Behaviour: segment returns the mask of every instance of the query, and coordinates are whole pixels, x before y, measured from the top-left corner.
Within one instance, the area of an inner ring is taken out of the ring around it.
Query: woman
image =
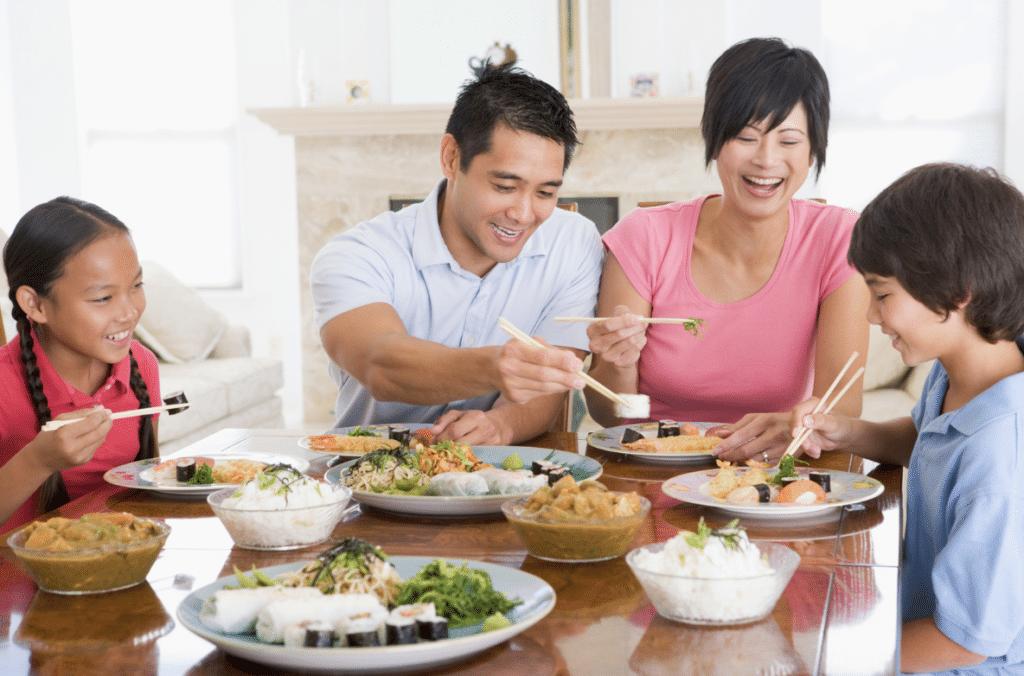
[[[716,451],[722,459],[777,461],[791,440],[789,410],[810,395],[822,396],[854,351],[861,353],[849,373],[865,362],[868,339],[866,285],[845,258],[856,213],[794,198],[814,163],[819,174],[825,160],[829,114],[829,85],[821,65],[809,51],[789,47],[779,39],[755,38],[735,44],[718,58],[709,72],[702,123],[707,167],[715,159],[723,194],[632,212],[603,237],[608,250],[598,300],[598,316],[611,317],[588,328],[593,359],[590,374],[616,392],[647,394],[651,399],[651,419],[731,423],[714,431],[725,439]],[[623,424],[610,401],[587,389],[590,414],[605,427]],[[700,338],[691,337],[680,325],[640,323],[642,317],[698,317],[706,321]],[[861,411],[862,389],[858,381],[836,408],[856,417]]]

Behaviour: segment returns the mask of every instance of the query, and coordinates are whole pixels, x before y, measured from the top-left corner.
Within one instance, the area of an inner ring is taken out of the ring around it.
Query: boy
[[[793,423],[815,429],[803,446],[812,455],[838,448],[881,462],[898,463],[908,468],[906,537],[902,576],[901,670],[905,672],[945,672],[965,674],[1024,674],[1024,491],[1021,472],[1024,467],[1024,231],[1024,196],[992,171],[949,164],[932,164],[913,169],[887,188],[865,208],[852,233],[849,258],[873,292],[867,320],[881,327],[908,366],[936,359],[912,417],[877,423],[831,415],[811,414],[813,399],[794,408]]]

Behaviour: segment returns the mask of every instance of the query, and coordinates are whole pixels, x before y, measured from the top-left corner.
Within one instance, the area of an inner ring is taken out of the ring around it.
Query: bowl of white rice
[[[714,531],[703,543],[694,541],[694,534],[684,532],[665,542],[638,548],[629,552],[626,561],[659,614],[666,619],[697,625],[724,626],[760,621],[770,614],[800,562],[800,556],[786,546],[764,542],[756,544],[750,542],[744,532],[730,524],[729,530]]]
[[[280,550],[300,548],[326,541],[344,514],[352,495],[351,489],[345,486],[315,480],[288,466],[276,465],[267,468],[238,487],[227,488],[210,494],[206,500],[225,527],[237,546],[247,549],[264,550]]]

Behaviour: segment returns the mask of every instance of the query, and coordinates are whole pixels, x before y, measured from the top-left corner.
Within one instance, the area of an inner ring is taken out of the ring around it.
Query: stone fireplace
[[[303,365],[304,416],[308,422],[330,426],[337,390],[327,374],[327,362],[312,315],[312,302],[309,292],[309,270],[316,253],[333,236],[388,209],[392,198],[424,196],[441,177],[439,147],[450,106],[355,106],[338,108],[259,109],[251,112],[281,133],[295,136],[296,185],[299,240]],[[626,214],[641,201],[682,200],[718,190],[718,179],[705,171],[699,125],[702,102],[698,99],[608,99],[571,101],[582,140],[560,190],[560,198],[617,197],[619,216]]]

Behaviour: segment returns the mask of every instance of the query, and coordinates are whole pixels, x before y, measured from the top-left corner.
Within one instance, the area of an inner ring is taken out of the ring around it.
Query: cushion
[[[870,325],[869,344],[864,377],[864,390],[868,391],[893,386],[899,383],[909,369],[903,362],[900,353],[892,346],[891,341],[881,330],[878,325]]]
[[[152,261],[144,261],[143,266],[147,306],[136,329],[136,336],[162,360],[169,363],[184,363],[205,359],[210,355],[227,326],[226,318],[206,303],[196,290],[182,283],[161,265]]]

